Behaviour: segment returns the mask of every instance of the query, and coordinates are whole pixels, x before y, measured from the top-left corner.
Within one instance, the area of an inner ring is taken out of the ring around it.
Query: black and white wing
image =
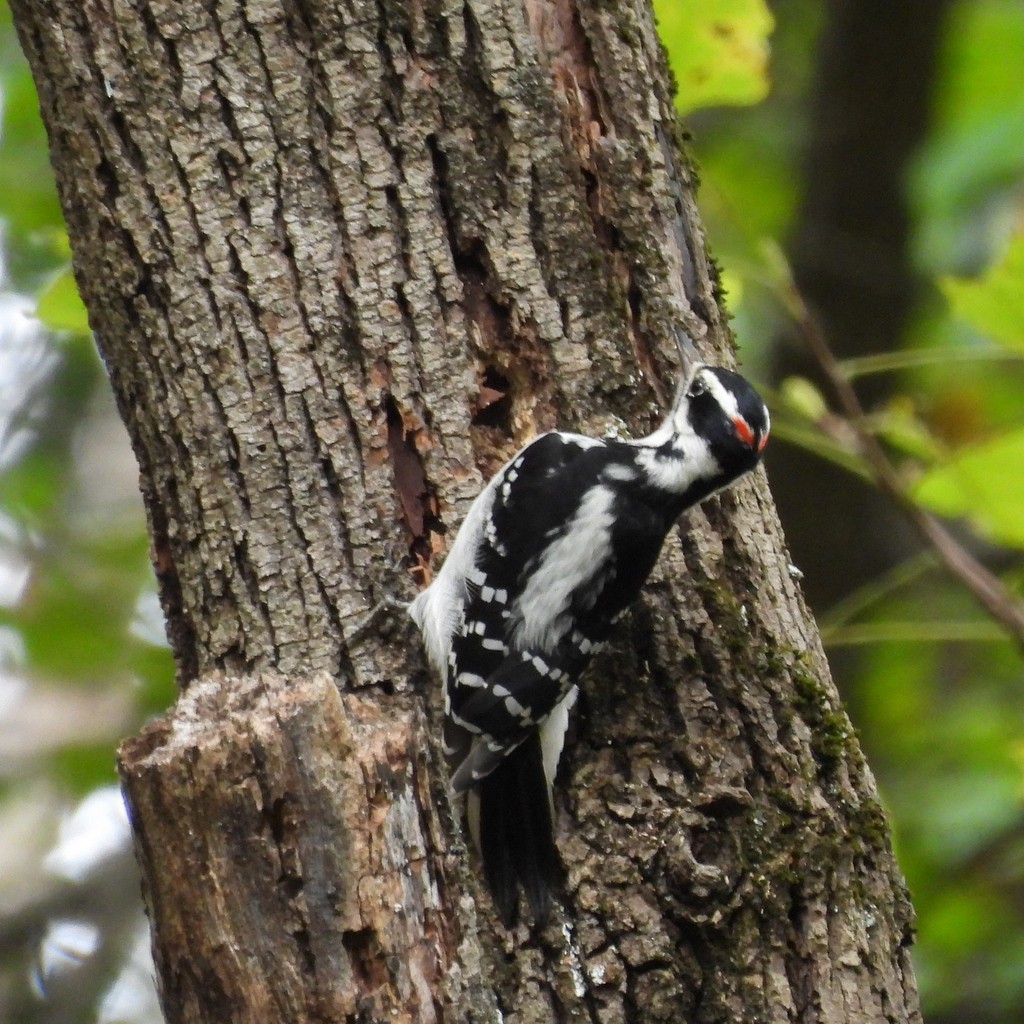
[[[559,550],[578,541],[571,526],[590,483],[601,471],[606,445],[578,435],[550,433],[536,439],[513,458],[491,482],[485,517],[481,518],[472,567],[466,567],[461,621],[452,632],[446,668],[448,696],[445,749],[455,769],[452,786],[460,792],[481,779],[547,719],[570,694],[594,647],[573,625],[576,582],[589,575],[596,560],[584,552]]]

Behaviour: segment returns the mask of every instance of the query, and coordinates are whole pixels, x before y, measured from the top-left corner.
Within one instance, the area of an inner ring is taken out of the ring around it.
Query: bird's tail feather
[[[564,883],[564,871],[554,840],[550,801],[538,733],[534,731],[529,738],[504,759],[502,763],[479,783],[479,844],[486,880],[502,920],[510,928],[518,918],[519,889],[524,890],[535,924],[543,927],[550,913],[553,892]]]

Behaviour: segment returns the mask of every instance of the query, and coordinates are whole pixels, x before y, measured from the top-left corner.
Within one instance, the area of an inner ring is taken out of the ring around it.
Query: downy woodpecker
[[[494,476],[473,503],[434,582],[414,599],[409,612],[421,631],[430,662],[446,681],[443,747],[453,771],[451,786],[455,793],[469,793],[469,823],[482,856],[486,880],[505,925],[515,924],[521,887],[538,924],[544,923],[563,871],[553,837],[551,789],[580,675],[647,579],[667,534],[681,513],[755,468],[769,436],[769,414],[759,395],[743,377],[728,369],[697,363],[692,341],[680,336],[681,380],[670,412],[655,432],[638,440],[609,440],[562,432],[547,432],[528,443]]]

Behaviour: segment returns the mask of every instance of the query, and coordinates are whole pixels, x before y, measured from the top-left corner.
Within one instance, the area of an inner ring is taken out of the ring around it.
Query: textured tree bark
[[[728,360],[729,340],[676,132],[654,23],[645,3],[319,0],[15,0],[14,13],[38,82],[82,292],[138,457],[156,567],[183,693],[176,707],[121,750],[168,1021],[917,1021],[908,951],[912,918],[869,772],[833,689],[813,624],[802,603],[762,475],[688,517],[668,544],[645,599],[588,680],[557,816],[570,881],[563,916],[541,934],[501,932],[451,816],[435,753],[439,696],[404,617],[369,614],[384,597],[408,598],[435,563],[485,476],[516,446],[544,427],[648,429],[672,384],[668,323],[683,321],[709,356]]]

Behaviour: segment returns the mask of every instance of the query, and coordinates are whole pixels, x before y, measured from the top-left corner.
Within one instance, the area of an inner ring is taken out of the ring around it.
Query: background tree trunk
[[[895,6],[882,0],[833,0],[827,3],[811,97],[799,210],[789,247],[795,280],[840,359],[898,350],[911,315],[926,293],[911,250],[913,221],[907,176],[928,128],[949,0],[908,0]],[[794,542],[794,558],[807,574],[807,594],[814,610],[825,611],[855,589],[879,577],[921,544],[912,528],[877,488],[791,445],[780,445],[772,454],[774,494]],[[791,335],[777,348],[774,371],[778,380],[792,373],[808,377],[829,392],[828,384],[801,340]],[[885,401],[894,378],[879,376],[858,381],[858,390],[870,408]]]
[[[14,11],[38,84],[81,289],[138,457],[161,592],[184,694],[176,707],[121,750],[168,1021],[907,1021],[919,1019],[908,955],[910,912],[870,775],[831,684],[820,646],[795,584],[762,476],[689,516],[669,543],[644,601],[589,677],[558,811],[570,889],[564,917],[538,936],[500,931],[454,826],[435,753],[438,689],[401,614],[359,629],[383,597],[408,598],[433,565],[489,471],[538,429],[648,429],[672,386],[667,325],[682,319],[710,357],[727,358],[728,336],[700,231],[650,12],[645,4],[247,0],[15,0]]]

